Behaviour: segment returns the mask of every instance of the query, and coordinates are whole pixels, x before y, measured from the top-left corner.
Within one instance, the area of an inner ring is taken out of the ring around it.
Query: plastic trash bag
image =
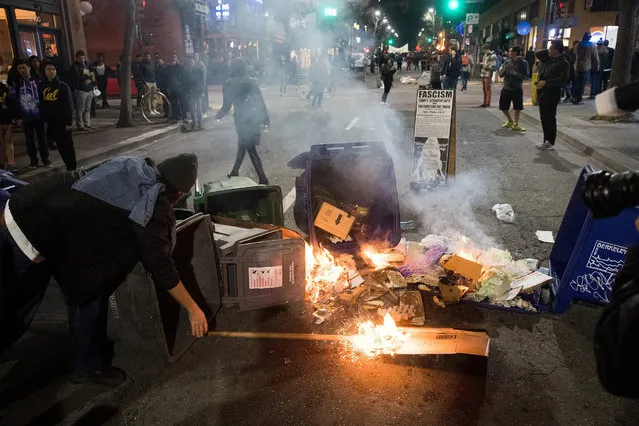
[[[515,219],[515,214],[513,209],[510,204],[495,204],[492,209],[496,214],[497,218],[501,221],[509,223],[514,223]]]

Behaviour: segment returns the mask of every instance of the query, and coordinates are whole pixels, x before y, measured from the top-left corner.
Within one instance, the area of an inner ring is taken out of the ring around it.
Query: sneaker
[[[44,160],[43,162],[43,166],[46,167],[52,166],[50,165],[52,164],[50,160],[46,159],[48,160]]]
[[[89,125],[84,126],[88,129],[89,129],[93,130],[97,128],[96,127],[92,125],[89,124]]]
[[[526,129],[520,126],[520,125],[516,123],[512,125],[512,130],[514,131],[518,131],[522,132],[526,130]]]
[[[504,128],[513,128],[513,127],[515,123],[512,121],[507,121],[501,126]]]
[[[202,116],[202,118],[208,118],[208,114],[207,113],[203,113]]]
[[[38,161],[36,160],[32,160],[29,165],[28,168],[31,169],[36,169],[38,166]]]
[[[88,129],[84,126],[77,126],[77,131],[85,131]]]
[[[72,383],[76,384],[93,383],[105,386],[116,387],[125,382],[127,377],[125,371],[116,367],[110,366],[87,376],[73,376],[68,380]]]
[[[538,149],[543,151],[544,150],[550,150],[554,149],[554,144],[550,144],[549,142],[545,141],[541,144],[539,144],[535,147]]]

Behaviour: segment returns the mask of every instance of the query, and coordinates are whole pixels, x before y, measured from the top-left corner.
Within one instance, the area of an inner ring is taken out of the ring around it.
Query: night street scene
[[[639,0],[0,0],[0,425],[639,425],[639,122]]]

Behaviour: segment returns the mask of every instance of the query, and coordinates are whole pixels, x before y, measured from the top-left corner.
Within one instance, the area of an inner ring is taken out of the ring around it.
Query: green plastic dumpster
[[[284,218],[282,192],[280,186],[270,185],[260,185],[246,177],[234,177],[224,180],[205,184],[202,191],[197,191],[193,200],[195,211],[218,217],[225,217],[245,221],[284,226]]]

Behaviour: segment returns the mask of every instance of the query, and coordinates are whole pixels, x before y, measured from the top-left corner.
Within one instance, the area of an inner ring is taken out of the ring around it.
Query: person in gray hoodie
[[[516,46],[510,49],[509,58],[501,68],[499,72],[501,77],[504,78],[504,85],[500,97],[500,109],[508,120],[502,127],[511,129],[515,131],[525,131],[525,129],[519,125],[519,118],[520,114],[523,109],[523,81],[527,76],[529,69],[528,63],[521,55],[521,51],[520,47]],[[514,121],[509,110],[512,102],[514,113]]]
[[[591,32],[586,32],[583,37],[581,42],[575,47],[576,58],[575,69],[576,73],[575,80],[575,86],[573,90],[573,97],[572,101],[574,104],[578,104],[583,101],[583,97],[585,90],[585,85],[586,77],[590,74],[592,70],[599,70],[599,57],[597,47],[594,43],[590,42],[591,36]]]

